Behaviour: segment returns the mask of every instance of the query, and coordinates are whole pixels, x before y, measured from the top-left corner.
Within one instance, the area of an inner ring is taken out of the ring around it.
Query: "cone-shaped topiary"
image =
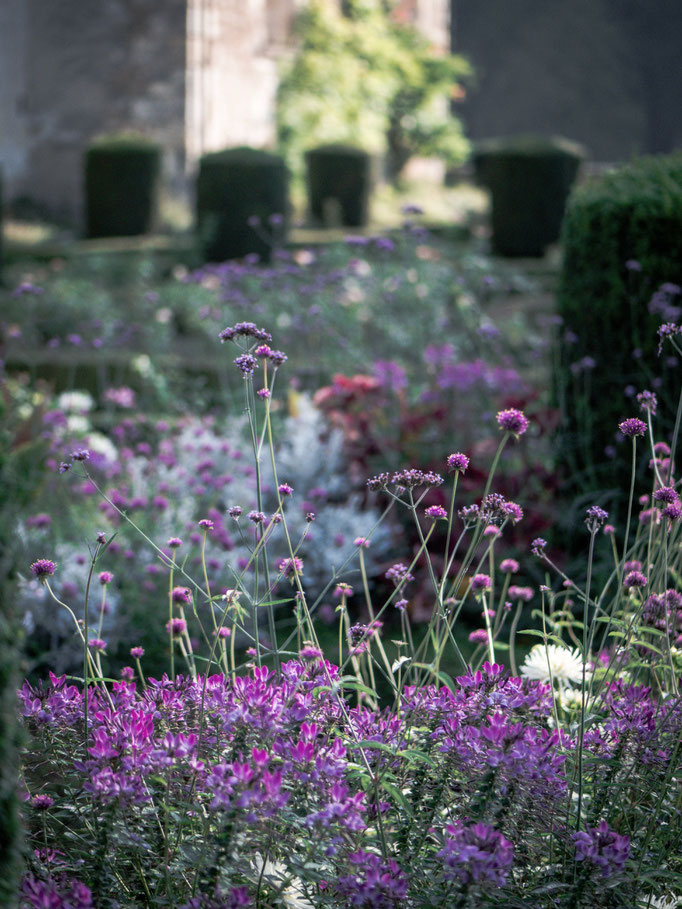
[[[361,227],[367,225],[369,214],[369,201],[371,189],[371,157],[366,151],[349,145],[331,144],[312,149],[305,153],[309,208],[311,216],[316,222],[331,226],[335,215],[342,226]]]
[[[547,246],[558,240],[567,197],[585,153],[580,146],[562,139],[527,136],[482,141],[474,152],[473,160],[477,181],[490,190],[492,209],[492,248],[494,253],[505,256],[542,256]]]
[[[121,134],[104,136],[94,141],[86,151],[85,160],[86,230],[87,237],[130,236],[144,234],[151,230],[156,215],[157,187],[160,164],[160,149],[158,145],[143,137]]]
[[[641,415],[634,394],[647,388],[658,395],[657,438],[666,440],[671,425],[660,424],[661,420],[674,421],[679,393],[679,363],[670,344],[658,355],[657,329],[663,322],[680,320],[682,302],[679,287],[682,283],[682,154],[641,159],[601,178],[590,180],[575,190],[568,201],[562,236],[564,252],[559,291],[559,312],[563,319],[564,344],[556,384],[564,415],[560,456],[583,489],[616,485],[613,464],[608,458],[620,420]],[[630,398],[623,391],[629,386]]]
[[[202,256],[209,261],[223,261],[256,253],[262,260],[269,260],[273,245],[284,240],[288,209],[288,173],[283,157],[248,147],[238,147],[202,156],[200,162],[196,193],[197,228]]]

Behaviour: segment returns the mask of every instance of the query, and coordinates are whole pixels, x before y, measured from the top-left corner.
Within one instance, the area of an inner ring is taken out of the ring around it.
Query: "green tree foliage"
[[[300,175],[305,150],[330,141],[358,145],[373,154],[385,155],[387,174],[392,180],[398,177],[408,160],[416,154],[440,156],[450,164],[460,163],[470,150],[459,121],[450,113],[450,100],[470,70],[466,61],[458,56],[438,54],[416,28],[398,22],[391,13],[392,3],[381,0],[347,0],[340,5],[332,0],[309,0],[296,21],[297,51],[282,75],[278,97],[278,132],[280,144],[293,172]]]

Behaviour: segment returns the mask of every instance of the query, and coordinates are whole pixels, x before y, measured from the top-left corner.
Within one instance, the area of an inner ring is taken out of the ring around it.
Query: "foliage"
[[[441,156],[451,163],[460,163],[469,151],[458,121],[449,114],[448,105],[459,80],[469,74],[468,66],[461,57],[435,54],[424,37],[412,26],[400,23],[380,0],[350,0],[341,7],[326,0],[310,0],[300,14],[297,29],[299,47],[293,60],[282,76],[278,96],[278,130],[280,144],[294,172],[300,174],[303,151],[326,142],[358,144],[372,154],[387,154],[388,173],[395,180],[409,158],[416,154]]]
[[[679,360],[674,352],[659,358],[656,332],[659,322],[677,319],[682,269],[682,156],[675,156],[643,159],[581,186],[570,197],[563,228],[564,256],[558,302],[564,326],[557,385],[558,400],[566,418],[558,450],[568,478],[585,491],[611,486],[613,478],[614,426],[628,410],[627,396],[651,387],[665,404],[666,433],[671,430],[679,389]]]

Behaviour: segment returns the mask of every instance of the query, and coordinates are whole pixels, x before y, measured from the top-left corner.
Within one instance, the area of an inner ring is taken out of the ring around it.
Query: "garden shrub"
[[[94,141],[85,153],[86,234],[89,238],[140,235],[150,231],[154,223],[161,152],[157,144],[143,137],[122,134],[104,136]]]
[[[256,254],[263,260],[269,260],[275,239],[267,233],[271,230],[282,241],[288,209],[288,173],[284,159],[277,155],[244,146],[204,155],[200,160],[196,191],[197,228],[202,256],[209,261],[223,261]]]
[[[674,415],[679,388],[679,358],[670,351],[659,357],[657,330],[661,323],[678,319],[682,275],[682,154],[673,156],[644,158],[600,178],[589,180],[570,196],[563,227],[564,257],[557,304],[563,321],[563,346],[556,390],[565,415],[559,448],[561,460],[584,489],[612,484],[614,435],[612,428],[629,408],[627,397],[651,387],[667,405],[662,412]]]
[[[477,180],[491,191],[492,211],[492,249],[497,254],[507,256],[542,256],[547,246],[558,240],[567,197],[584,154],[581,147],[563,139],[526,136],[485,141],[479,144],[473,156]]]
[[[324,224],[330,220],[327,210],[330,199],[338,205],[341,225],[352,227],[361,227],[366,225],[369,217],[369,201],[371,189],[371,157],[365,150],[346,145],[335,144],[322,146],[309,150],[306,154],[308,196],[310,213],[315,220]]]

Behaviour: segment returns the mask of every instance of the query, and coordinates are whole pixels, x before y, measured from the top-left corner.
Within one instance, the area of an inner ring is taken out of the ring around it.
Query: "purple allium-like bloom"
[[[544,551],[547,545],[547,541],[544,539],[539,537],[534,539],[531,543],[531,551],[534,555],[539,556],[544,555]]]
[[[236,505],[228,508],[227,512],[230,516],[236,520],[243,514],[243,510],[240,506]]]
[[[243,354],[236,358],[233,362],[246,378],[247,377],[253,375],[254,371],[259,365],[256,358],[249,354]]]
[[[388,569],[385,574],[385,578],[393,582],[396,587],[414,580],[414,576],[409,571],[407,567],[402,563],[396,563]]]
[[[645,435],[647,430],[647,426],[645,422],[640,419],[635,417],[631,417],[623,421],[619,424],[619,429],[622,434],[628,438],[632,438]]]
[[[322,652],[316,647],[311,644],[305,644],[299,652],[299,657],[303,660],[316,660],[322,658]]]
[[[366,484],[369,490],[375,492],[387,488],[390,478],[389,473],[382,473],[380,474],[368,479]]]
[[[281,496],[288,496],[292,495],[293,491],[293,487],[292,487],[287,483],[283,483],[278,486],[278,491]]]
[[[34,577],[41,581],[53,575],[56,569],[56,563],[48,559],[39,559],[30,565],[30,570]]]
[[[449,471],[455,471],[463,473],[467,470],[470,462],[468,457],[462,453],[452,453],[447,458],[447,466]]]
[[[670,504],[678,501],[679,497],[677,491],[672,487],[663,486],[655,490],[653,494],[653,500]]]
[[[375,620],[368,625],[362,624],[358,624],[351,626],[348,630],[349,645],[353,654],[358,655],[365,652],[369,647],[369,642],[379,631],[383,623],[377,620]]]
[[[172,602],[177,605],[189,605],[192,601],[192,593],[190,588],[179,586],[173,588],[171,595]]]
[[[666,322],[660,326],[657,332],[659,339],[658,349],[657,351],[659,356],[662,350],[663,344],[666,338],[671,338],[677,334],[679,334],[681,330],[680,326],[674,322]]]
[[[404,598],[396,600],[394,604],[395,608],[402,612],[405,611],[408,605],[408,600]]]
[[[130,649],[130,655],[135,659],[139,659],[143,657],[145,652],[143,647],[139,646],[135,646]]]
[[[391,483],[399,488],[410,489],[420,486],[435,487],[442,485],[444,481],[441,475],[431,471],[424,472],[415,468],[409,468],[394,472],[391,478]]]
[[[519,572],[519,563],[513,559],[509,558],[503,560],[500,564],[499,569],[504,573],[511,574]]]
[[[349,597],[353,595],[353,588],[349,584],[345,583],[339,583],[335,588],[332,595],[336,598],[339,598],[343,596]]]
[[[120,672],[121,678],[126,681],[134,681],[134,669],[129,666],[122,666]]]
[[[231,636],[231,630],[224,626],[222,626],[212,633],[216,636],[221,639],[225,639]]]
[[[261,344],[255,348],[254,352],[254,356],[261,358],[267,358],[271,355],[272,351],[270,347],[266,344]]]
[[[657,398],[655,393],[647,390],[645,390],[637,394],[637,400],[642,410],[650,412],[652,416],[656,414],[657,406]]]
[[[533,598],[534,592],[532,588],[528,587],[512,585],[508,590],[508,594],[510,598],[523,601],[528,602]]]
[[[50,796],[46,794],[36,794],[31,800],[31,805],[38,810],[46,810],[50,808],[54,805],[54,799]]]
[[[606,535],[611,535],[615,534],[615,528],[614,526],[610,524],[606,524],[603,528],[603,533]]]
[[[668,505],[661,510],[661,515],[673,521],[679,521],[682,517],[682,505],[678,500]]]
[[[473,593],[484,592],[490,590],[492,586],[492,582],[490,576],[483,574],[475,574],[471,581],[471,589]]]
[[[575,844],[575,861],[589,861],[599,868],[605,878],[622,871],[629,856],[630,848],[630,838],[626,836],[621,836],[609,827],[606,821],[602,821],[598,828],[588,828],[584,831],[575,832],[572,837]]]
[[[524,513],[522,508],[516,503],[507,500],[502,506],[503,512],[511,519],[512,523],[517,524],[523,519]]]
[[[266,515],[262,512],[253,510],[248,513],[247,517],[255,524],[263,523],[266,519]]]
[[[288,360],[288,356],[284,352],[280,350],[273,350],[270,354],[269,359],[272,364],[275,368],[278,368],[284,364]]]
[[[99,573],[99,583],[103,586],[108,585],[112,581],[114,576],[111,572],[107,571],[103,571]]]
[[[479,506],[475,504],[463,507],[458,511],[458,515],[465,524],[472,523],[479,519],[480,511]]]
[[[45,528],[50,526],[52,521],[51,516],[45,512],[31,516],[26,519],[26,526],[30,528]]]
[[[486,526],[483,532],[483,536],[487,538],[493,537],[497,537],[501,532],[500,528],[493,524],[488,524],[490,525]]]
[[[184,633],[187,629],[187,624],[185,620],[181,618],[173,618],[171,621],[166,623],[165,628],[167,633],[177,635]]]
[[[72,452],[71,456],[74,461],[78,461],[80,462],[88,460],[90,456],[90,453],[88,449],[79,449]]]
[[[260,399],[266,400],[271,398],[271,393],[269,389],[265,387],[263,387],[256,392],[256,394]]]
[[[207,531],[210,531],[214,529],[214,522],[209,519],[202,519],[198,521],[198,526]]]
[[[232,340],[235,336],[240,335],[247,337],[252,337],[256,340],[266,343],[272,342],[272,336],[266,331],[257,327],[254,323],[248,322],[240,322],[231,327],[225,328],[220,333],[218,337],[223,343],[228,340]]]
[[[628,590],[646,587],[648,582],[647,577],[640,571],[630,571],[625,577],[623,581],[623,586]]]
[[[488,633],[486,629],[476,629],[469,634],[468,639],[471,643],[483,644],[487,645],[489,640]]]
[[[522,411],[514,408],[508,408],[497,413],[496,419],[500,428],[512,433],[517,437],[525,433],[529,425],[529,421]]]
[[[642,563],[638,560],[629,560],[624,563],[624,572],[626,573],[632,571],[641,571],[642,567]]]
[[[277,565],[278,571],[287,578],[292,578],[297,574],[301,574],[303,571],[303,561],[297,557],[291,558],[284,558],[279,561]]]
[[[447,825],[447,834],[444,847],[436,856],[442,860],[445,880],[459,879],[464,885],[472,882],[489,883],[499,886],[504,886],[512,866],[514,855],[514,848],[511,842],[489,825],[482,823],[466,825],[460,820],[451,825]]]
[[[171,548],[179,548],[182,544],[182,540],[177,537],[172,537],[168,539],[167,545]]]
[[[369,548],[370,544],[370,540],[368,538],[361,536],[354,538],[353,545],[359,548]]]
[[[608,512],[599,506],[595,505],[589,507],[586,511],[585,523],[590,533],[596,533],[602,526],[608,517]]]
[[[105,641],[99,638],[93,638],[88,641],[88,646],[93,649],[102,652],[106,650],[107,645]]]
[[[430,518],[435,520],[440,519],[447,519],[448,513],[446,509],[441,506],[437,505],[426,507],[425,511],[425,515]]]

